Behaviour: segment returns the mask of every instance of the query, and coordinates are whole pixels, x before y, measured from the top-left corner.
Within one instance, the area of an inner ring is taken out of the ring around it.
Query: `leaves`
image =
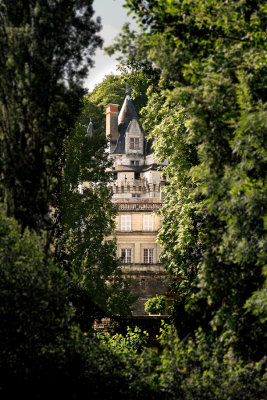
[[[1,1],[0,12],[0,41],[1,49],[0,72],[0,109],[1,179],[8,208],[8,213],[19,221],[23,230],[27,226],[39,232],[46,230],[48,234],[48,248],[50,243],[54,227],[49,215],[49,207],[57,207],[63,160],[63,141],[70,133],[80,108],[80,100],[84,93],[82,81],[92,63],[91,57],[102,41],[97,34],[101,27],[99,21],[92,20],[93,10],[90,1],[59,1],[45,2],[37,0],[31,1],[21,1],[15,2]]]
[[[264,339],[261,323],[248,312],[244,313],[244,305],[255,290],[261,290],[264,279],[261,272],[266,260],[264,217],[266,213],[266,139],[266,95],[263,90],[266,80],[266,64],[262,63],[266,56],[264,26],[266,22],[263,3],[246,1],[226,2],[217,0],[193,1],[144,1],[127,0],[127,5],[137,16],[145,43],[149,48],[146,56],[160,71],[160,84],[158,90],[150,88],[148,104],[142,111],[145,126],[154,140],[155,152],[160,161],[168,157],[169,164],[164,170],[168,180],[162,211],[162,227],[158,235],[162,246],[162,260],[170,276],[170,283],[175,293],[173,317],[180,334],[185,335],[200,326],[215,338],[231,331],[233,348],[249,359],[259,359],[264,353],[263,347]]]
[[[116,208],[111,201],[111,193],[108,186],[111,176],[106,170],[112,166],[106,150],[106,140],[103,134],[96,133],[91,137],[86,136],[86,127],[82,123],[84,115],[77,123],[71,139],[66,143],[66,162],[63,179],[61,211],[62,219],[62,234],[57,243],[58,253],[57,258],[64,262],[65,269],[69,271],[75,282],[73,302],[80,311],[79,322],[85,330],[90,328],[93,320],[98,316],[111,315],[117,315],[129,316],[131,299],[127,282],[122,277],[116,257],[116,244],[113,240],[108,238],[114,230],[115,222]],[[87,109],[87,102],[84,108]]]

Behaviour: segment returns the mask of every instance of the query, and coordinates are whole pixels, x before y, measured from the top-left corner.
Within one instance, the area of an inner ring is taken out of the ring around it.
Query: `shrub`
[[[145,312],[155,314],[163,314],[165,311],[166,313],[167,304],[166,297],[161,295],[156,295],[155,297],[148,300],[145,304]]]

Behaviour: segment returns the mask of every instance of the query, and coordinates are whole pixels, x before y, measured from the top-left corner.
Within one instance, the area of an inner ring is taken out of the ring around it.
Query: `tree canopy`
[[[38,231],[49,228],[49,206],[55,206],[59,195],[59,184],[64,156],[62,150],[63,139],[69,136],[80,107],[80,100],[84,93],[82,82],[88,70],[93,64],[92,57],[96,48],[102,44],[102,40],[97,34],[101,27],[99,19],[93,20],[92,0],[61,0],[57,1],[27,0],[12,1],[3,0],[0,6],[0,44],[1,48],[0,71],[0,114],[1,180],[8,209],[8,214],[14,216],[21,224],[23,230],[27,226]]]

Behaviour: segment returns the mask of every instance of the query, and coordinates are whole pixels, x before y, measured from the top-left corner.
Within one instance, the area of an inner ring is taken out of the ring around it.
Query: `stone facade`
[[[151,144],[147,139],[139,120],[127,88],[125,99],[119,114],[117,104],[108,104],[106,108],[106,133],[110,143],[109,151],[113,161],[114,169],[109,172],[114,174],[114,179],[111,185],[111,189],[113,193],[113,202],[118,205],[118,215],[116,221],[116,230],[114,234],[117,240],[117,255],[122,261],[121,267],[124,274],[130,279],[132,293],[138,296],[133,313],[134,317],[145,316],[144,305],[148,298],[153,297],[157,294],[166,294],[168,289],[164,279],[166,275],[165,271],[160,263],[160,245],[156,241],[157,233],[160,227],[160,217],[154,213],[161,207],[162,197],[162,189],[166,183],[159,170],[159,165],[154,157]]]

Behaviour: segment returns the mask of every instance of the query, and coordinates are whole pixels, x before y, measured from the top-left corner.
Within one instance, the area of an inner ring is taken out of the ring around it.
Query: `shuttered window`
[[[121,215],[121,231],[131,231],[131,215]]]
[[[154,219],[153,215],[143,215],[143,231],[153,231],[154,227]]]

